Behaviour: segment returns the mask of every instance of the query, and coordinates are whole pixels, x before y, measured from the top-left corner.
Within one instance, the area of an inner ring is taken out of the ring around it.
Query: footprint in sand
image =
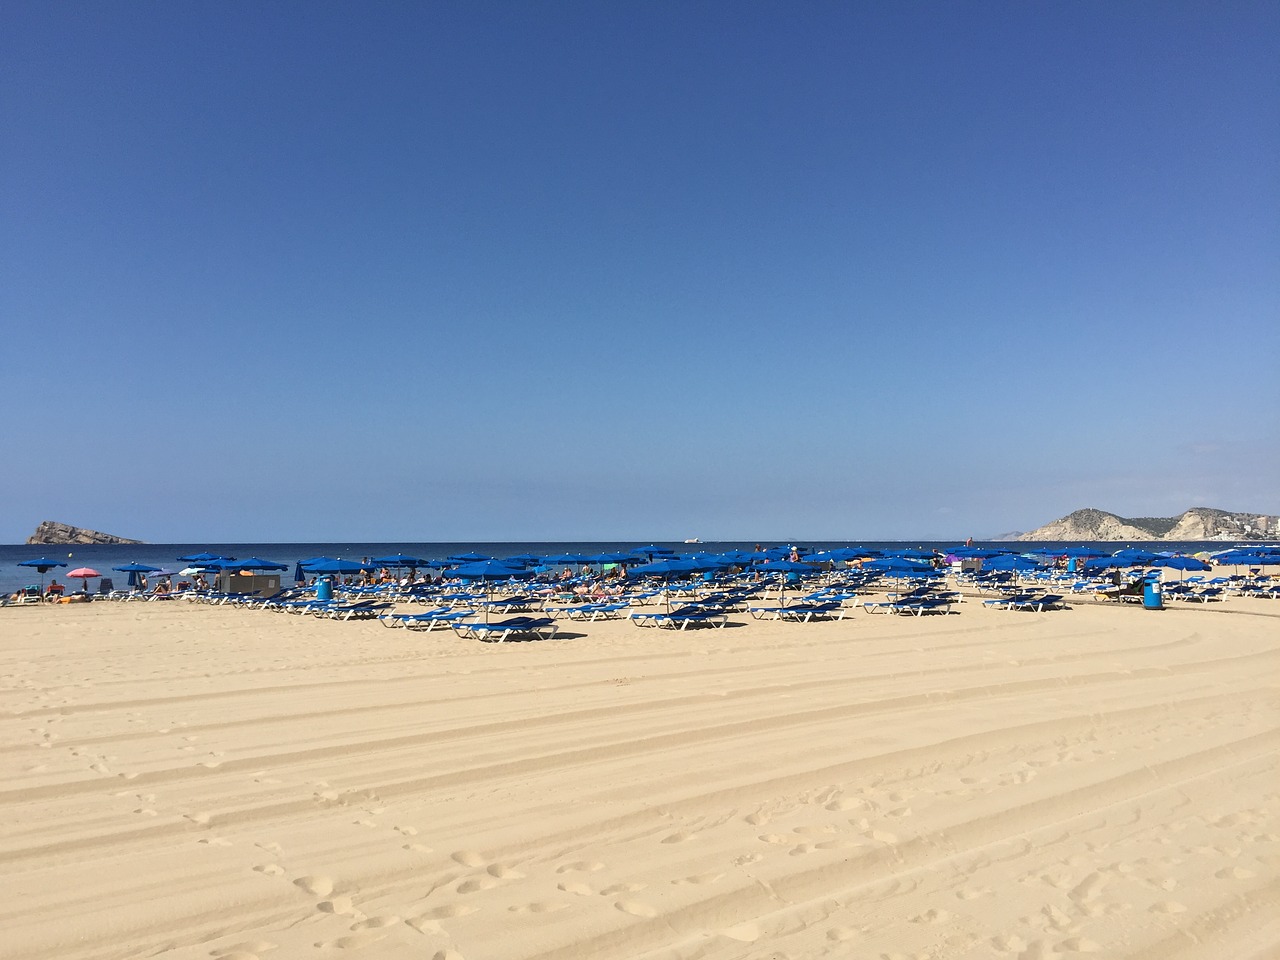
[[[530,913],[537,914],[541,914],[557,912],[568,908],[569,904],[549,901],[537,901],[528,904],[520,905],[514,905],[508,908],[509,912],[520,914]]]
[[[211,951],[211,956],[229,960],[234,957],[247,957],[269,952],[277,948],[277,944],[263,940],[256,940],[239,943]]]
[[[859,932],[855,928],[844,926],[837,926],[829,929],[826,934],[827,939],[836,942],[844,942],[856,938]]]
[[[405,924],[411,928],[423,934],[444,935],[444,928],[436,920],[421,916],[405,920]]]
[[[490,889],[498,885],[499,881],[492,877],[485,875],[460,882],[455,889],[459,894],[468,894]]]
[[[596,894],[592,888],[585,884],[574,882],[563,882],[557,885],[557,888],[563,892],[574,894],[580,896],[592,896]]]
[[[993,948],[999,952],[1004,953],[1021,952],[1027,947],[1027,943],[1020,937],[1016,935],[1001,935],[992,939],[991,943]]]
[[[1219,879],[1230,880],[1240,880],[1253,878],[1256,874],[1252,871],[1241,867],[1231,867],[1220,870],[1215,873],[1215,877]]]
[[[939,924],[947,923],[951,919],[951,915],[948,911],[935,909],[931,909],[922,914],[912,918],[911,922],[916,923]]]
[[[575,872],[597,872],[605,868],[605,864],[598,861],[578,861],[571,863],[562,865],[556,868],[556,873]]]
[[[655,908],[644,902],[632,899],[624,899],[618,901],[614,904],[615,908],[625,913],[635,916],[645,918],[651,918],[655,917],[659,914]]]
[[[679,831],[663,838],[660,842],[663,844],[669,844],[682,843],[692,839],[692,835],[684,831]]]
[[[760,928],[755,923],[745,922],[718,931],[720,934],[736,941],[747,943],[752,943],[759,939],[761,935]]]
[[[752,853],[733,858],[732,863],[737,866],[745,866],[759,862],[764,858],[761,854]]]
[[[394,915],[383,915],[371,917],[358,921],[350,926],[350,930],[355,931],[384,928],[401,923],[401,917]]]
[[[432,960],[464,960],[463,954],[451,948],[447,948],[436,952],[433,956]]]
[[[403,835],[412,837],[418,834],[417,828],[412,826],[405,825],[403,826],[395,826],[393,829]]]
[[[483,855],[476,851],[464,850],[451,853],[451,859],[462,865],[472,867],[477,867],[484,866],[487,861]]]
[[[1169,900],[1153,903],[1149,909],[1151,913],[1169,914],[1178,914],[1186,912],[1187,907],[1180,902]]]
[[[1065,939],[1059,946],[1060,949],[1067,952],[1090,953],[1100,952],[1102,948],[1100,944],[1087,938],[1079,937]]]
[[[277,864],[273,863],[256,865],[252,869],[256,872],[269,876],[279,876],[285,873],[284,868]]]
[[[354,912],[353,903],[350,897],[344,896],[341,896],[319,902],[316,907],[319,912],[327,913],[337,915],[349,915]]]
[[[474,905],[458,903],[445,905],[427,911],[420,915],[418,919],[425,920],[438,920],[455,918],[465,916],[476,912],[480,909]]]
[[[603,896],[613,896],[624,893],[631,893],[638,892],[646,888],[646,884],[640,883],[618,883],[602,889],[599,893]]]
[[[704,873],[706,874],[695,875],[670,881],[671,885],[680,885],[691,884],[695,885],[712,884],[718,882],[726,875],[722,873]]]
[[[512,880],[524,878],[526,875],[510,866],[500,863],[496,863],[489,866],[486,871],[491,876],[501,880]]]
[[[315,943],[315,946],[320,949],[326,949],[335,947],[339,949],[360,949],[371,945],[386,938],[386,933],[366,930],[351,934],[332,941]]]
[[[327,897],[334,890],[334,883],[332,879],[324,875],[316,875],[314,876],[306,876],[293,880],[294,884],[307,892],[316,896]]]

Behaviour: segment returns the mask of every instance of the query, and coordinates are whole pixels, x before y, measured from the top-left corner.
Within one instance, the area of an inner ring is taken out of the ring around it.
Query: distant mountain
[[[26,544],[136,544],[142,541],[120,537],[53,521],[43,521],[38,526],[34,534],[26,540]]]
[[[1173,518],[1126,518],[1094,508],[1082,509],[1022,535],[1016,539],[1026,541],[1149,541],[1244,540],[1280,537],[1280,520],[1276,516],[1224,511],[1216,508],[1195,507]]]

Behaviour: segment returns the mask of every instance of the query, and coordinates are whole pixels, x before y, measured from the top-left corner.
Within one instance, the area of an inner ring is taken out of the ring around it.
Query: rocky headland
[[[1152,541],[1259,540],[1280,537],[1280,520],[1274,515],[1225,511],[1216,508],[1196,507],[1188,510],[1176,517],[1162,518],[1126,518],[1094,508],[1081,509],[1034,530],[1021,534],[1017,539],[1025,541]]]
[[[52,521],[43,521],[37,527],[35,533],[26,540],[26,544],[78,544],[82,545],[95,544],[135,544],[144,542]]]

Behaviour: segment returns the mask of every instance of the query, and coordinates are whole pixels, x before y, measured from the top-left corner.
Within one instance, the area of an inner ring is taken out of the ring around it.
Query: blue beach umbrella
[[[253,557],[243,560],[239,560],[225,564],[226,569],[253,570],[288,570],[287,564],[266,560],[259,558]]]
[[[67,563],[42,557],[36,559],[21,561],[17,565],[23,567],[29,567],[36,568],[39,572],[44,573],[55,567],[66,567]]]
[[[234,560],[235,558],[205,552],[177,557],[177,560],[193,564],[204,565],[216,561],[225,561]]]
[[[338,559],[326,559],[309,565],[303,564],[308,570],[318,573],[329,573],[342,575],[358,573],[371,569],[370,565],[354,561]]]
[[[672,549],[655,545],[648,545],[634,548],[633,553],[639,555],[645,556],[651,561],[658,556],[670,556],[676,552]]]
[[[786,587],[789,575],[812,574],[817,572],[814,564],[784,559],[779,559],[758,564],[754,569],[762,571],[783,573],[780,595],[780,605],[785,606]]]
[[[534,574],[530,571],[512,566],[499,560],[489,559],[459,566],[453,571],[453,575],[465,580],[478,580],[485,584],[486,601],[489,597],[490,586],[494,582],[530,577]],[[485,621],[488,622],[489,606],[485,604]]]
[[[640,577],[653,577],[660,578],[664,585],[664,593],[667,611],[670,612],[670,594],[665,588],[671,579],[690,575],[701,571],[700,565],[691,560],[679,558],[665,558],[638,566],[631,571],[633,575]]]
[[[44,578],[47,571],[56,567],[64,567],[68,565],[64,562],[58,561],[43,557],[35,559],[23,561],[16,564],[21,567],[27,567],[34,568],[41,574],[41,593],[44,594]]]
[[[1123,560],[1134,566],[1145,566],[1149,564],[1160,557],[1160,554],[1149,551],[1136,548],[1126,548],[1113,554],[1113,558]]]
[[[1185,574],[1188,570],[1199,572],[1211,570],[1211,565],[1194,557],[1183,555],[1165,556],[1151,562],[1150,567],[1177,569],[1180,573],[1180,580]]]
[[[1034,560],[1018,554],[1003,554],[983,560],[983,571],[989,570],[1023,572],[1038,569],[1041,565]]]
[[[371,560],[371,564],[390,567],[415,567],[425,566],[426,562],[424,559],[401,554],[382,557],[376,557]]]
[[[455,563],[476,563],[490,561],[495,559],[489,556],[476,553],[464,553],[447,557],[448,560]]]
[[[145,564],[134,562],[114,567],[111,569],[118,572],[128,572],[128,577],[127,582],[128,586],[133,587],[138,586],[139,580],[138,581],[139,574],[152,573],[161,570],[159,568]]]

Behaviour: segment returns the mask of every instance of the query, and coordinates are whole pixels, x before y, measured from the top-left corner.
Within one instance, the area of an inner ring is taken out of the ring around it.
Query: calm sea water
[[[0,590],[6,595],[27,584],[40,584],[41,577],[37,570],[16,566],[21,561],[43,557],[64,561],[69,566],[52,570],[44,576],[46,584],[52,577],[79,590],[80,581],[67,581],[64,574],[79,567],[89,567],[112,579],[117,588],[126,587],[127,575],[110,569],[134,561],[176,571],[186,565],[176,557],[205,552],[241,558],[256,557],[289,564],[282,580],[291,580],[294,562],[316,556],[356,559],[402,554],[429,559],[441,559],[455,554],[476,553],[498,558],[527,554],[546,556],[567,553],[593,554],[605,552],[622,552],[643,544],[631,541],[594,542],[314,543],[204,543],[77,546],[0,545]],[[855,546],[886,550],[914,547],[944,550],[957,546],[957,541],[797,541],[787,544],[820,550]],[[1086,544],[1111,553],[1128,545],[1158,552],[1222,551],[1233,545],[1228,542],[1156,542]],[[692,544],[659,541],[650,543],[680,552],[719,552],[735,549],[752,550],[756,541],[732,541]],[[995,544],[986,542],[975,545],[1028,550],[1075,545],[1079,543],[1043,543]],[[90,581],[90,590],[97,590],[97,580]],[[780,544],[763,542],[766,547]]]

